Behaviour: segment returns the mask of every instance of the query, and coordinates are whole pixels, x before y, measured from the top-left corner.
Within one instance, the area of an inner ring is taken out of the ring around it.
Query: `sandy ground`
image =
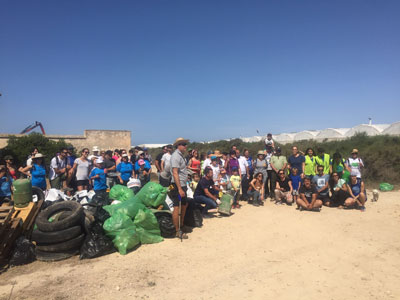
[[[230,217],[217,217],[205,220],[203,228],[196,228],[182,244],[178,239],[166,240],[160,244],[144,245],[124,257],[117,253],[91,260],[79,260],[77,256],[61,262],[50,263],[38,262],[23,266],[11,268],[0,276],[0,299],[309,299],[400,299],[400,192],[381,193],[379,201],[374,203],[368,202],[366,212],[325,208],[320,212],[300,212],[293,207],[279,206],[268,203],[263,207],[244,206]]]

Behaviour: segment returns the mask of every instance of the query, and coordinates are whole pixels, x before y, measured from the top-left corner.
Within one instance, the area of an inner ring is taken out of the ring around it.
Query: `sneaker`
[[[277,201],[276,203],[275,201],[275,205],[282,205],[282,202],[281,201]]]
[[[238,203],[236,206],[237,209],[240,209],[241,207],[240,203],[239,205]]]
[[[260,206],[258,202],[253,202],[253,205],[257,207]]]

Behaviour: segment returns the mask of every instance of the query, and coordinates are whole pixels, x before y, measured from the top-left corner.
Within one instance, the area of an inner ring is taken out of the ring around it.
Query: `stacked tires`
[[[79,250],[85,238],[83,227],[85,217],[83,207],[78,203],[74,201],[63,201],[52,205],[41,212],[39,214],[36,220],[37,229],[32,232],[32,239],[36,244],[36,259],[43,261],[55,261],[68,258],[79,253]]]

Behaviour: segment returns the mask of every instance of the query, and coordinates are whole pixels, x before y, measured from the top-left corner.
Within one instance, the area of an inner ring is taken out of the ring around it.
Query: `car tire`
[[[40,261],[49,262],[58,261],[66,259],[78,254],[79,252],[79,250],[75,249],[76,250],[72,250],[58,253],[47,252],[39,250],[36,250],[36,259]]]
[[[36,220],[36,224],[40,231],[47,232],[51,232],[63,230],[74,226],[80,224],[82,224],[84,215],[82,206],[78,203],[74,201],[65,201],[52,205],[41,212],[40,212]],[[62,211],[70,211],[71,213],[70,215],[63,219],[51,222],[49,220],[50,217]]]
[[[75,250],[80,248],[84,240],[85,236],[85,234],[84,234],[79,235],[79,236],[64,242],[54,244],[44,245],[37,245],[36,248],[38,250],[48,252],[59,252],[61,253],[66,251]]]
[[[37,198],[38,203],[40,200],[44,200],[45,198],[44,192],[39,187],[33,186],[32,189],[32,195],[36,195],[38,199]]]
[[[82,234],[82,230],[81,226],[77,225],[63,230],[51,232],[43,232],[39,230],[34,230],[32,233],[32,240],[36,242],[37,245],[44,245],[55,244],[67,241],[72,239]]]

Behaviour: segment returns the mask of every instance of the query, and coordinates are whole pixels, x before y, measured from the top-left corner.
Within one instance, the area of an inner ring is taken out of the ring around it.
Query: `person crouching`
[[[215,209],[217,206],[217,200],[218,200],[217,196],[218,191],[215,186],[213,178],[213,171],[210,167],[206,167],[204,171],[204,175],[199,182],[196,189],[194,193],[194,202],[201,204],[205,204],[205,207],[203,207],[202,213],[205,218],[209,217],[208,212],[209,209]]]

